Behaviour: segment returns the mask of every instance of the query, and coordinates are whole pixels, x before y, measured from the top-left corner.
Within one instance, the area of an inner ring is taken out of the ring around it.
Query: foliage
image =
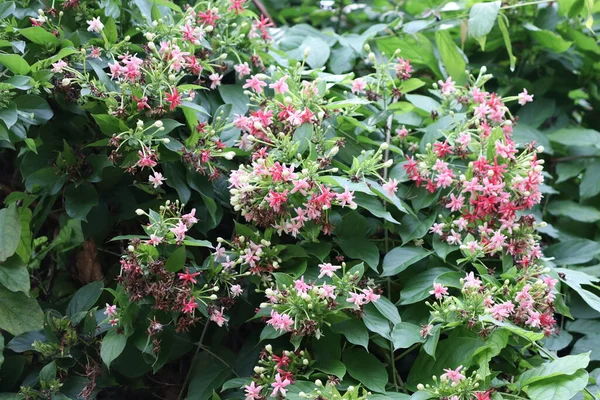
[[[598,220],[600,136],[598,130],[600,52],[596,36],[599,5],[592,1],[524,2],[367,1],[361,4],[339,1],[221,1],[106,0],[22,1],[0,3],[0,187],[4,206],[0,211],[0,399],[34,399],[156,397],[171,399],[269,398],[352,399],[595,399],[600,322]]]

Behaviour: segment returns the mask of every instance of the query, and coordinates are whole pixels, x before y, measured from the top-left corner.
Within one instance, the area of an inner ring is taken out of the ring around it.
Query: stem
[[[522,3],[511,5],[500,7],[500,9],[504,10],[509,9],[522,7],[532,5],[543,4],[547,4],[553,2],[552,0],[537,0],[539,1],[534,1],[526,3]]]
[[[571,160],[584,159],[596,158],[600,158],[600,155],[580,155],[576,156],[571,156],[558,158],[552,159],[551,160],[553,163],[571,161]]]
[[[420,343],[416,343],[418,344],[415,344],[410,347],[394,359],[396,360],[396,361],[401,359],[411,352],[417,348],[422,344]]]
[[[254,4],[265,17],[267,17],[273,24],[275,28],[277,25],[273,19],[270,15],[268,11],[264,5],[261,0],[252,0],[252,1]]]
[[[208,329],[209,323],[207,320],[206,323],[201,334],[201,336],[197,344],[197,346],[196,350],[192,359],[192,364],[191,364],[178,396],[178,399],[181,400],[184,392],[187,386],[189,379],[191,375],[193,364],[201,348],[203,348],[202,343]]]

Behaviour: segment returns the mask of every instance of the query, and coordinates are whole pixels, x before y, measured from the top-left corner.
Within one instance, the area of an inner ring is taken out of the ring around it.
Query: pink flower
[[[529,102],[532,102],[533,100],[534,95],[528,93],[527,89],[523,89],[523,91],[522,92],[518,94],[518,103],[523,106]]]
[[[181,216],[181,219],[187,228],[189,228],[194,224],[198,222],[198,220],[195,216],[196,209],[194,207],[190,212]]]
[[[106,308],[104,312],[104,315],[108,316],[106,317],[111,317],[116,315],[117,313],[117,306],[115,305],[109,305],[107,302],[106,304]]]
[[[220,311],[216,310],[215,310],[211,313],[210,320],[214,322],[220,327],[222,327],[227,321],[223,314],[224,308],[223,306]]]
[[[186,272],[184,273],[178,273],[178,277],[180,281],[181,280],[185,282],[188,282],[192,284],[196,284],[197,282],[198,281],[194,278],[197,276],[201,274],[201,272],[190,273],[188,268],[186,268]]]
[[[177,87],[173,88],[171,93],[165,93],[165,99],[170,105],[169,109],[172,111],[179,105],[181,104],[182,96],[183,95],[179,94]]]
[[[510,316],[514,311],[514,304],[510,301],[506,301],[506,302],[498,304],[494,306],[489,310],[495,320],[502,321]]]
[[[183,306],[182,312],[187,313],[185,314],[192,313],[193,313],[196,308],[198,308],[198,306],[193,297],[187,302],[184,299],[183,303],[184,307]]]
[[[242,78],[247,75],[251,74],[251,70],[247,62],[242,63],[244,64],[238,64],[234,66],[234,70],[238,73],[238,78]]]
[[[396,133],[399,137],[400,139],[404,139],[408,136],[409,132],[406,128],[405,125],[402,125],[402,128],[396,129]]]
[[[287,201],[287,197],[288,191],[287,189],[283,191],[285,192],[279,193],[272,190],[271,190],[265,199],[269,204],[269,206],[274,210],[272,211],[278,212],[281,210],[281,206],[285,204]]]
[[[151,245],[155,247],[162,242],[163,238],[161,237],[156,236],[155,234],[151,234],[150,237],[150,238],[146,243]]]
[[[162,185],[165,180],[166,180],[162,174],[158,172],[155,171],[153,175],[149,176],[149,182],[152,183],[154,188],[157,188]]]
[[[281,374],[277,373],[275,377],[276,381],[270,385],[274,388],[271,394],[271,397],[276,397],[279,391],[282,397],[285,397],[287,390],[284,388],[292,383],[287,378],[282,380]]]
[[[318,277],[319,278],[321,278],[326,275],[327,276],[331,278],[336,273],[334,272],[338,270],[342,267],[340,266],[335,266],[330,263],[322,263],[324,264],[319,264],[320,269],[320,273]]]
[[[94,47],[92,44],[89,57],[95,59],[99,59],[100,61],[101,52],[101,48]]]
[[[433,286],[433,290],[429,291],[429,294],[433,294],[437,300],[441,299],[446,295],[448,295],[448,288],[438,283],[434,283]]]
[[[475,277],[473,272],[471,272],[465,275],[463,287],[468,288],[478,289],[481,287],[481,283],[482,283],[480,279]]]
[[[239,284],[235,284],[237,285],[232,285],[230,289],[231,296],[234,298],[239,296],[244,292]]]
[[[329,298],[333,300],[335,300],[337,296],[336,296],[335,292],[336,286],[331,285],[323,284],[320,291],[320,297],[324,299]]]
[[[267,84],[258,78],[259,77],[255,75],[248,79],[247,79],[245,84],[243,86],[244,90],[245,89],[249,88],[253,90],[258,94],[263,93],[263,87],[267,86]]]
[[[214,89],[221,85],[221,81],[223,77],[223,76],[217,73],[213,73],[208,77],[211,82],[211,84],[210,88],[213,89]]]
[[[445,225],[444,223],[434,223],[430,229],[430,232],[433,233],[440,235],[444,234],[442,229],[443,229]]]
[[[430,335],[431,335],[431,330],[432,330],[434,326],[430,324],[426,324],[428,325],[422,325],[420,332],[420,336],[423,338],[425,338]]]
[[[371,302],[376,302],[381,296],[374,293],[374,290],[371,288],[367,288],[362,290],[364,297],[364,304]]]
[[[257,400],[261,398],[261,394],[260,393],[263,387],[259,385],[260,386],[256,386],[254,382],[251,382],[251,384],[244,387],[245,393],[246,391],[245,400]]]
[[[366,87],[366,82],[363,80],[359,78],[352,81],[352,85],[351,92],[354,94],[363,92]]]
[[[111,326],[115,326],[117,325],[119,320],[118,318],[113,318],[115,319],[110,319],[109,323],[110,323]]]
[[[289,88],[286,82],[285,82],[288,77],[289,76],[285,76],[280,79],[274,83],[270,84],[269,87],[273,89],[277,93],[284,94],[288,92]]]
[[[464,375],[460,373],[460,370],[464,367],[461,365],[454,370],[450,369],[445,369],[443,370],[447,373],[443,374],[442,374],[440,378],[446,378],[450,380],[455,383],[457,383],[466,378],[465,377]]]
[[[543,282],[547,285],[549,289],[554,289],[556,285],[558,282],[558,280],[554,279],[550,276],[545,276],[543,277],[542,278]]]
[[[455,87],[456,82],[452,81],[452,77],[448,77],[445,81],[439,80],[438,83],[440,85],[442,94],[447,95],[451,94],[452,93],[456,90]]]
[[[275,329],[280,331],[287,332],[291,331],[294,323],[293,319],[289,315],[285,314],[280,314],[273,309],[271,312],[271,318],[266,323],[271,326]]]
[[[304,282],[304,276],[302,276],[301,279],[297,280],[294,281],[294,287],[298,294],[299,295],[306,293],[312,288],[312,286]]]
[[[350,293],[350,298],[347,298],[346,301],[347,301],[354,304],[358,306],[365,304],[365,296],[366,295],[353,292]]]
[[[343,209],[347,204],[351,209],[355,209],[357,208],[357,204],[353,201],[354,197],[354,191],[350,192],[347,186],[346,185],[344,193],[343,191],[343,193],[336,194],[336,198],[340,203]]]
[[[104,27],[104,26],[99,17],[97,17],[90,20],[86,21],[89,26],[88,25],[87,31],[100,33]]]
[[[136,164],[143,168],[147,167],[151,168],[156,167],[157,163],[154,158],[155,158],[154,154],[149,151],[149,153],[145,154],[141,151],[139,151],[138,154],[140,158]]]
[[[179,221],[176,227],[170,229],[170,231],[174,233],[177,241],[181,241],[185,239],[186,233],[188,229],[188,228],[183,222]]]
[[[399,181],[396,179],[390,179],[390,180],[382,185],[383,189],[390,195],[388,196],[394,196],[398,188]]]
[[[541,326],[540,313],[535,311],[529,311],[529,317],[525,322],[525,324],[532,327],[533,328],[538,328]]]
[[[61,73],[63,72],[63,68],[67,66],[67,64],[65,61],[61,60],[60,60],[55,63],[52,64],[52,72],[57,73]]]
[[[463,206],[464,202],[464,198],[461,194],[457,197],[456,197],[454,193],[450,194],[450,200],[447,202],[446,207],[451,209],[451,211],[459,211]]]
[[[515,301],[521,303],[529,303],[533,301],[533,299],[529,291],[531,287],[531,285],[530,284],[526,284],[520,292],[518,292],[515,298]]]

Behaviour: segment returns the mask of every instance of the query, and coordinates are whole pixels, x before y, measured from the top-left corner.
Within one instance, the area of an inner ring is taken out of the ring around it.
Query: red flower
[[[200,272],[192,273],[189,272],[189,269],[186,268],[186,273],[178,273],[178,275],[179,279],[185,281],[185,282],[189,282],[194,284],[198,281],[194,278],[199,275],[200,275]]]
[[[147,97],[137,98],[134,94],[133,99],[136,101],[137,105],[137,110],[138,112],[141,111],[146,108],[148,109],[152,109],[151,108],[148,103],[148,99]]]
[[[237,14],[244,11],[244,7],[245,0],[231,0],[231,4],[228,9],[228,11],[233,11]]]
[[[167,102],[170,103],[170,111],[173,111],[177,106],[181,104],[181,100],[182,98],[181,93],[180,95],[177,89],[178,88],[174,88],[171,94],[167,93],[165,93],[165,97]]]

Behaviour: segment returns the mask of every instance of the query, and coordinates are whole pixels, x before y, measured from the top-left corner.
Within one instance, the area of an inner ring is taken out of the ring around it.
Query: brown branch
[[[273,23],[274,27],[277,27],[276,23],[270,15],[267,9],[264,5],[261,0],[252,0],[253,4],[259,9],[259,11]]]

